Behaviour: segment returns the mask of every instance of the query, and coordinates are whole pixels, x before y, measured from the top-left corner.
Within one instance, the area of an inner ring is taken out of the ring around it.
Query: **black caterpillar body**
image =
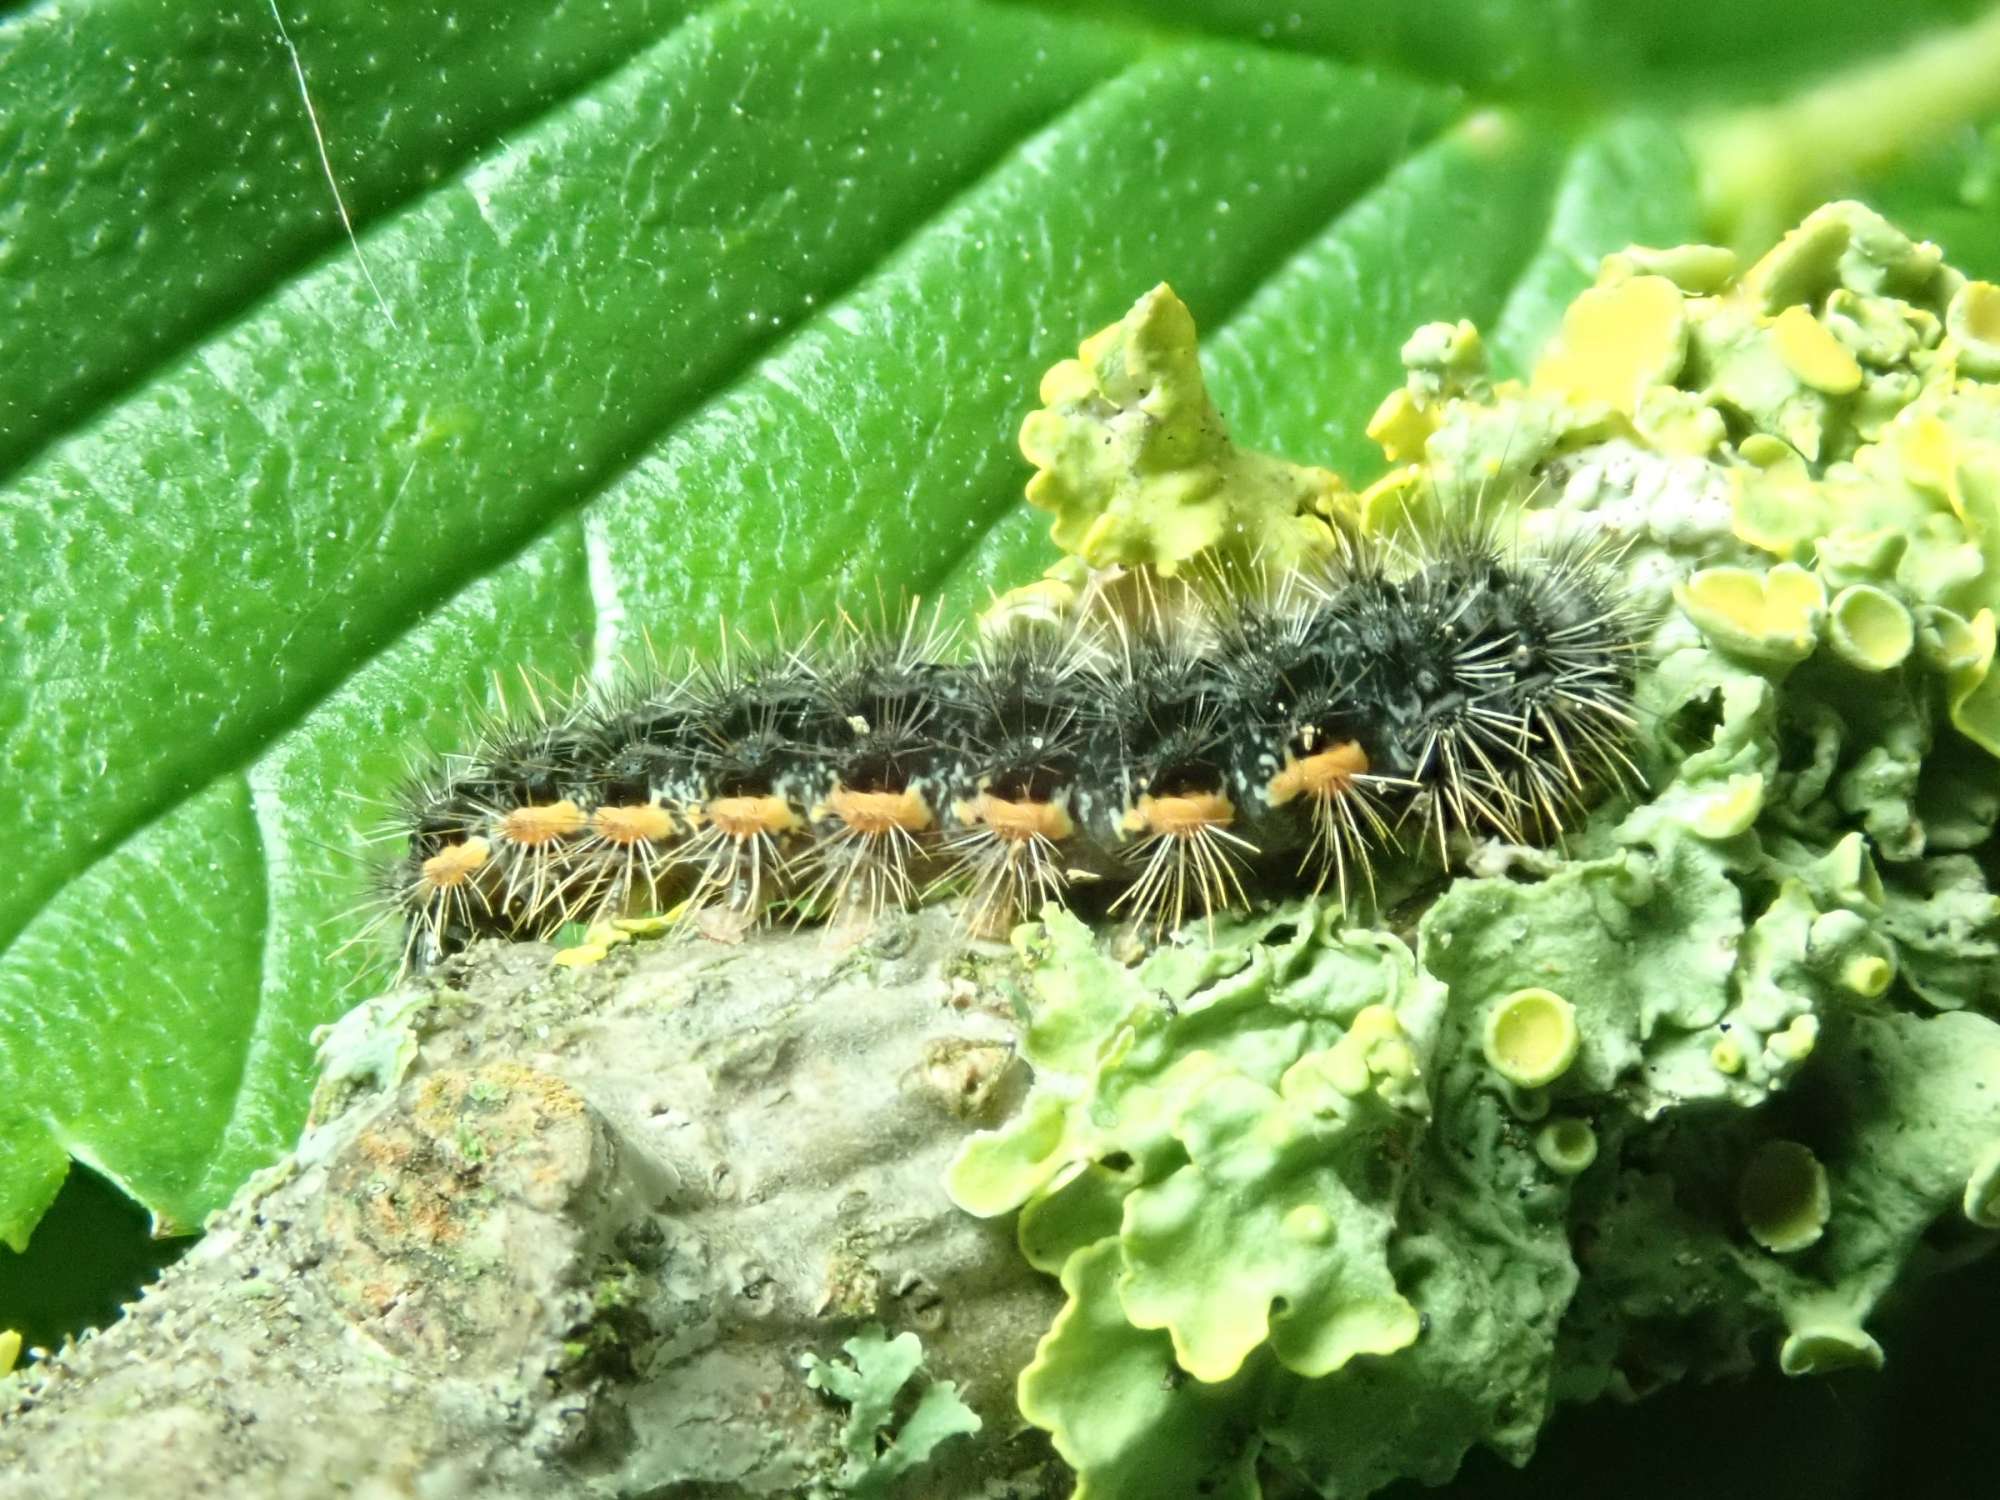
[[[948,639],[915,610],[881,626],[843,625],[800,646],[706,663],[491,734],[485,746],[452,758],[406,794],[389,899],[406,920],[405,964],[419,968],[484,936],[545,938],[574,920],[678,910],[715,936],[736,935],[774,907],[849,923],[942,889],[965,893],[970,924],[990,932],[1089,882],[1109,892],[1109,908],[1159,932],[1243,901],[1252,879],[1334,886],[1346,899],[1386,851],[1424,847],[1445,859],[1459,835],[1548,838],[1595,789],[1626,782],[1636,629],[1605,560],[1580,545],[1517,553],[1481,536],[1415,545],[1346,542],[1337,562],[1223,607],[1198,590],[1148,586],[1137,609],[1090,608],[1075,627],[1021,626],[951,662]]]

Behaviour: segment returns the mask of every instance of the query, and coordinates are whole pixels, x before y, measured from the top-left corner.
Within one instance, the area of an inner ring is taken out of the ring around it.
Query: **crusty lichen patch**
[[[510,1061],[428,1075],[405,1090],[406,1107],[387,1113],[358,1134],[329,1170],[323,1228],[329,1286],[360,1330],[408,1360],[427,1368],[442,1368],[476,1347],[501,1360],[520,1357],[532,1328],[518,1314],[532,1292],[508,1276],[505,1237],[521,1227],[514,1204],[543,1213],[559,1212],[601,1164],[602,1138],[577,1093],[555,1077]]]

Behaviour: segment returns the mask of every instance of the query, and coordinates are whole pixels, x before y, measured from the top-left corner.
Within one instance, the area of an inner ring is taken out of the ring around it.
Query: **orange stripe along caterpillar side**
[[[1482,533],[1396,542],[1344,540],[1334,561],[1239,597],[1146,579],[1138,608],[1087,607],[1070,626],[1020,625],[954,659],[950,637],[916,610],[883,625],[843,624],[794,647],[722,657],[493,732],[416,783],[404,797],[387,897],[406,925],[405,966],[420,968],[480,937],[545,938],[575,920],[679,910],[710,935],[735,937],[777,906],[847,925],[945,890],[964,894],[971,927],[990,932],[1091,885],[1107,890],[1108,911],[1159,933],[1244,901],[1255,884],[1307,882],[1352,897],[1385,854],[1422,850],[1446,860],[1460,835],[1548,839],[1594,791],[1634,779],[1626,751],[1638,630],[1607,559],[1582,543],[1514,551]]]

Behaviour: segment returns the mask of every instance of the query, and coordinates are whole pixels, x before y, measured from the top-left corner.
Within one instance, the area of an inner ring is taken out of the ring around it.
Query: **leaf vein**
[[[352,238],[356,257],[361,254],[361,237],[376,224],[391,220],[411,204],[460,182],[472,168],[506,146],[509,137],[563,113],[645,53],[664,44],[681,31],[701,20],[713,6],[688,12],[664,32],[645,41],[560,94],[542,100],[518,117],[495,124],[489,137],[452,161],[438,181],[413,180],[404,190],[348,216],[344,202],[334,225],[310,242],[267,262],[269,275],[231,297],[220,299],[190,322],[187,335],[166,342],[135,360],[117,381],[108,383],[57,421],[11,461],[0,459],[0,486],[35,465],[54,449],[127,401],[167,371],[198,353],[219,328],[231,324],[322,261],[345,254]]]

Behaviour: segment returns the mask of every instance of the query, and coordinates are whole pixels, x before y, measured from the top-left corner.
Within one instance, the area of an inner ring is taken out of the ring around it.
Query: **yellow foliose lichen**
[[[1560,334],[1535,371],[1531,388],[1574,403],[1600,403],[1631,416],[1647,388],[1673,383],[1686,357],[1688,332],[1683,291],[1664,276],[1643,275],[1584,291],[1565,313]]]
[[[1207,391],[1197,359],[1195,321],[1185,304],[1163,283],[1142,297],[1125,317],[1082,342],[1077,357],[1052,366],[1040,385],[1041,406],[1024,420],[1019,436],[1022,453],[1038,470],[1026,487],[1028,501],[1054,514],[1054,541],[1093,568],[1143,563],[1169,574],[1198,553],[1247,562],[1252,556],[1280,565],[1323,551],[1331,540],[1328,517],[1349,514],[1353,505],[1341,479],[1328,470],[1285,462],[1236,447]]]

